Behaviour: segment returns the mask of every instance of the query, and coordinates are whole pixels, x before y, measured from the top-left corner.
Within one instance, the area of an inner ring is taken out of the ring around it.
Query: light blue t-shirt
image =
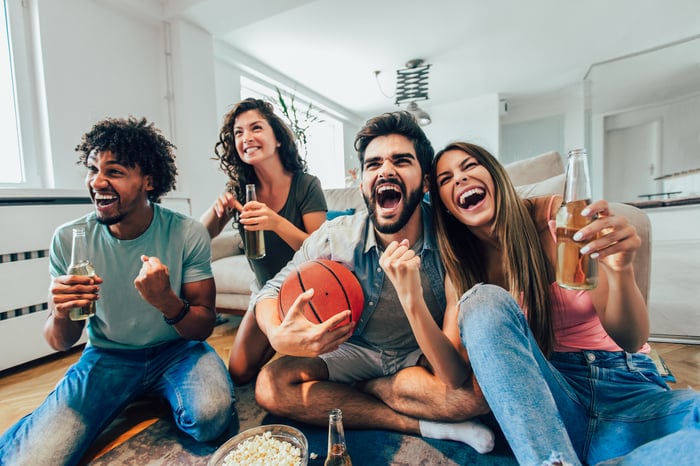
[[[89,344],[103,348],[133,349],[153,346],[172,340],[181,338],[174,328],[164,322],[161,312],[143,299],[133,284],[142,266],[141,255],[155,256],[168,267],[171,287],[179,295],[182,284],[212,278],[210,239],[206,229],[199,221],[153,203],[154,216],[150,226],[140,237],[130,240],[121,240],[112,236],[107,226],[97,222],[95,214],[91,213],[58,227],[54,234],[50,254],[50,272],[53,277],[66,274],[71,260],[72,230],[75,225],[85,226],[88,245],[88,256],[93,263],[96,273],[104,280],[100,287],[100,297],[96,302],[96,314],[88,320],[87,329]]]

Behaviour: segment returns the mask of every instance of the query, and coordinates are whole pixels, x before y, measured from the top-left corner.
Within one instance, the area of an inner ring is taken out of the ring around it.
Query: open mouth
[[[245,154],[248,155],[249,155],[254,152],[260,149],[259,148],[258,146],[253,146],[255,147],[248,147],[244,149]]]
[[[457,202],[458,206],[464,209],[468,209],[476,205],[480,202],[485,198],[486,194],[485,190],[481,188],[471,188],[459,195]]]
[[[399,186],[392,183],[385,183],[376,188],[376,192],[375,196],[377,204],[384,209],[392,209],[399,205],[402,198],[402,192]]]
[[[94,198],[95,204],[99,207],[104,207],[108,206],[117,202],[118,196],[113,194],[99,193],[95,193]]]

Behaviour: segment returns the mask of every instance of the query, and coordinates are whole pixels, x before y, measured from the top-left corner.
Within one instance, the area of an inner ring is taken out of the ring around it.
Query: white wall
[[[53,179],[49,187],[62,188],[83,187],[84,170],[76,165],[77,155],[74,149],[83,134],[89,130],[95,122],[106,117],[144,116],[161,128],[167,129],[167,117],[163,98],[165,94],[164,77],[164,62],[161,25],[138,20],[115,12],[92,1],[80,0],[37,0],[37,10],[40,29],[48,124],[48,140],[46,146],[53,160]]]
[[[563,122],[563,129],[551,125],[551,131],[561,131],[561,135],[548,135],[549,140],[557,140],[563,136],[562,147],[552,147],[547,150],[559,150],[562,156],[566,157],[567,151],[577,148],[586,148],[585,137],[585,109],[584,86],[582,81],[551,93],[527,98],[508,98],[508,112],[500,118],[501,124],[506,125],[510,128],[516,128],[521,125],[526,126],[536,120],[552,120],[556,119]],[[507,141],[502,139],[502,145],[513,146]],[[523,157],[538,155],[531,153],[523,153]],[[507,137],[509,132],[502,132],[502,138]]]
[[[431,116],[433,123],[423,129],[431,141],[436,152],[445,147],[448,143],[456,141],[468,141],[482,146],[497,156],[499,152],[499,99],[498,94],[490,94],[475,98],[462,100],[440,105],[424,105],[425,109]]]
[[[23,130],[36,132],[32,139],[42,140],[45,151],[41,165],[51,166],[44,188],[83,189],[84,169],[76,164],[77,155],[74,150],[81,137],[95,122],[106,117],[146,116],[177,146],[176,161],[178,169],[177,190],[171,197],[190,199],[191,214],[198,218],[225,188],[226,176],[218,168],[218,162],[212,159],[223,116],[240,97],[239,87],[241,73],[251,74],[252,66],[257,67],[281,85],[296,89],[295,82],[251,59],[242,64],[243,55],[229,47],[225,50],[215,44],[210,33],[176,17],[167,23],[150,14],[141,15],[112,3],[89,0],[37,0],[30,5],[36,12],[37,34],[39,38],[39,92],[45,93],[45,137],[39,126]],[[356,131],[365,121],[308,89],[298,90],[321,103],[326,111],[344,115],[345,170],[358,165],[352,144]]]

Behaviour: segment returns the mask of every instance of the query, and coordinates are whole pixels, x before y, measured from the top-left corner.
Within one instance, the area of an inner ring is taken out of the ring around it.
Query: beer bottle
[[[344,431],[342,420],[342,413],[340,409],[335,408],[330,411],[329,416],[328,443],[328,453],[323,466],[351,466],[352,463],[346,447]]]
[[[588,290],[596,287],[598,279],[597,259],[591,258],[589,254],[581,255],[580,250],[589,240],[581,242],[573,241],[573,235],[590,222],[589,218],[581,215],[581,211],[591,203],[591,186],[588,168],[588,158],[585,149],[576,149],[569,151],[566,173],[565,191],[562,205],[556,217],[557,254],[556,279],[558,284],[563,288],[579,290]]]
[[[264,237],[264,231],[262,230],[254,231],[244,230],[245,242],[245,251],[247,259],[260,259],[266,256]],[[246,203],[257,200],[256,197],[255,184],[246,184]]]
[[[72,275],[78,275],[91,277],[95,275],[94,267],[88,258],[86,234],[84,227],[73,227],[73,233],[71,259],[67,274]],[[80,307],[72,308],[69,312],[70,319],[75,321],[87,319],[95,314],[95,302],[91,301],[88,305]]]

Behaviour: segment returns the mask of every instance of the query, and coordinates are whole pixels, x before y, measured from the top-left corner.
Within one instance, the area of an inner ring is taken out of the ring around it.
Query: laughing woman
[[[520,464],[535,465],[559,458],[570,464],[596,464],[610,459],[611,464],[689,464],[696,460],[700,441],[700,394],[692,390],[670,390],[647,355],[638,352],[645,344],[649,330],[647,307],[635,281],[632,260],[641,242],[633,226],[623,217],[613,215],[605,200],[590,204],[585,215],[596,219],[578,232],[588,254],[599,259],[600,277],[598,287],[589,291],[562,290],[554,280],[556,245],[552,225],[562,198],[520,199],[502,165],[482,147],[457,141],[435,155],[431,176],[431,195],[441,254],[447,273],[460,299],[459,328],[474,372],[486,398]]]
[[[267,254],[262,259],[248,260],[256,278],[258,290],[287,263],[308,235],[317,229],[326,219],[327,206],[319,179],[305,172],[305,163],[299,155],[292,132],[274,112],[272,104],[258,99],[249,98],[240,102],[225,116],[216,147],[216,153],[221,169],[229,175],[227,189],[200,219],[213,238],[228,224],[237,216],[241,236],[244,230],[255,231],[263,230]],[[258,328],[254,314],[250,309],[242,319],[229,357],[229,371],[234,382],[238,384],[247,383],[255,377],[260,369],[274,354],[265,335]],[[245,184],[256,185],[257,200],[243,205],[238,199],[245,199]]]

